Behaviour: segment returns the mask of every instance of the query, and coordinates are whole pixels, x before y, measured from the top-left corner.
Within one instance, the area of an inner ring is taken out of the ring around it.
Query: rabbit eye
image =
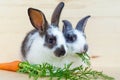
[[[56,37],[51,37],[48,39],[48,43],[53,44],[57,43],[56,42]]]
[[[72,34],[67,34],[66,39],[66,41],[70,43],[76,41],[77,37],[76,35]]]
[[[50,48],[53,48],[56,44],[56,36],[50,35],[46,35],[45,38],[45,44],[44,45]]]

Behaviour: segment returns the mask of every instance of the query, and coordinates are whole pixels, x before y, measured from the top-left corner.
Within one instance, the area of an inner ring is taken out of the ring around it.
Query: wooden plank
[[[120,51],[119,49],[120,41],[120,0],[72,0],[9,0],[0,0],[0,62],[9,61],[19,59],[21,59],[20,53],[20,49],[21,43],[27,32],[33,28],[29,20],[27,13],[27,8],[32,7],[41,10],[45,15],[49,23],[53,11],[57,4],[62,1],[65,2],[65,6],[62,13],[60,21],[60,24],[61,30],[63,25],[62,22],[63,19],[66,19],[72,22],[73,26],[75,27],[78,21],[82,18],[87,15],[91,15],[92,16],[88,21],[85,32],[87,36],[87,40],[89,44],[89,51],[90,55],[96,55],[100,56],[100,58],[91,60],[94,67],[102,67],[104,72],[105,69],[107,74],[109,71],[119,80],[120,78],[116,72],[118,68],[116,70],[116,67],[120,67],[120,65],[118,61],[120,61],[119,55]],[[20,75],[17,75],[18,77],[19,79],[16,78],[16,80],[25,80],[28,78],[24,78],[24,76],[21,77]],[[1,75],[0,78],[10,73],[5,72],[3,75],[1,70],[0,72]],[[1,78],[4,80],[8,80],[9,79],[5,77]],[[16,75],[16,74],[13,73],[12,75]]]

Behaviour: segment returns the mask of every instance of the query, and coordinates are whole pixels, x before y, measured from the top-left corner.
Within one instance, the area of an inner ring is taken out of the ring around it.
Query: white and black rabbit
[[[59,22],[59,18],[62,10],[64,6],[64,3],[62,2],[58,4],[58,5],[55,9],[52,15],[51,24],[49,25],[45,17],[45,16],[42,11],[36,9],[30,8],[28,9],[28,13],[30,20],[32,24],[35,29],[29,32],[25,38],[22,44],[22,45],[21,49],[24,60],[25,60],[32,64],[36,64],[47,63],[52,64],[52,65],[60,67],[64,65],[65,64],[64,61],[62,63],[62,59],[66,56],[67,50],[67,49],[64,36],[62,32],[60,31],[58,26]]]
[[[84,64],[81,60],[79,56],[75,54],[77,53],[81,54],[82,53],[86,53],[88,49],[88,45],[86,40],[86,36],[84,32],[85,28],[88,18],[90,18],[90,16],[85,16],[87,17],[82,18],[77,24],[75,29],[73,29],[72,24],[67,20],[63,20],[63,25],[64,23],[63,29],[63,33],[66,40],[66,44],[68,49],[68,53],[66,57],[65,61],[72,62],[77,66],[84,65]]]

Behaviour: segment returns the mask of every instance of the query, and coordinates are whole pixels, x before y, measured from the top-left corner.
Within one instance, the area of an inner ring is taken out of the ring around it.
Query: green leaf
[[[90,60],[90,58],[88,54],[86,53],[76,53],[82,60],[87,66],[90,66],[91,65]]]
[[[72,63],[68,64],[67,66],[65,63],[64,68],[62,68],[56,67],[47,63],[41,64],[33,64],[35,65],[30,64],[27,62],[22,62],[19,64],[20,70],[19,68],[18,72],[23,73],[27,73],[29,74],[29,78],[33,77],[34,80],[36,80],[40,77],[49,77],[49,80],[54,80],[52,79],[57,80],[55,79],[60,80],[114,80],[114,78],[107,75],[102,72],[97,71],[90,68],[90,59],[88,55],[89,54],[83,53],[84,54],[77,53],[77,54],[82,60],[85,64],[89,65],[88,67],[84,67],[82,66],[76,67],[72,69],[70,68],[72,65]]]

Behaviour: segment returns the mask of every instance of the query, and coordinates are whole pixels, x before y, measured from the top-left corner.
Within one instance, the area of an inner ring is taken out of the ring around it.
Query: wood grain
[[[48,21],[50,22],[51,15],[53,11],[57,4],[61,1],[65,2],[65,7],[62,13],[60,21],[64,19],[70,20],[75,27],[77,23],[83,16],[90,15],[93,16],[88,21],[85,32],[87,36],[87,40],[89,44],[89,51],[90,55],[95,55],[101,57],[92,60],[92,63],[93,67],[98,69],[100,68],[108,74],[112,75],[116,77],[116,80],[119,80],[120,78],[118,74],[120,75],[120,62],[119,64],[120,58],[120,32],[120,0],[0,0],[0,62],[13,61],[11,60],[21,59],[20,50],[21,43],[26,34],[29,30],[33,29],[32,25],[31,25],[27,14],[27,10],[30,6],[31,7],[39,9],[44,12],[45,16],[46,16]],[[6,75],[10,74],[10,75],[6,77],[11,77],[16,79],[17,80],[26,80],[26,76],[24,79],[24,75],[22,76],[19,74],[12,73],[0,71],[0,79],[6,80],[10,80],[11,79],[7,78],[3,76]],[[62,22],[60,22],[61,30],[62,28]],[[12,75],[17,75],[17,77],[16,77]]]

